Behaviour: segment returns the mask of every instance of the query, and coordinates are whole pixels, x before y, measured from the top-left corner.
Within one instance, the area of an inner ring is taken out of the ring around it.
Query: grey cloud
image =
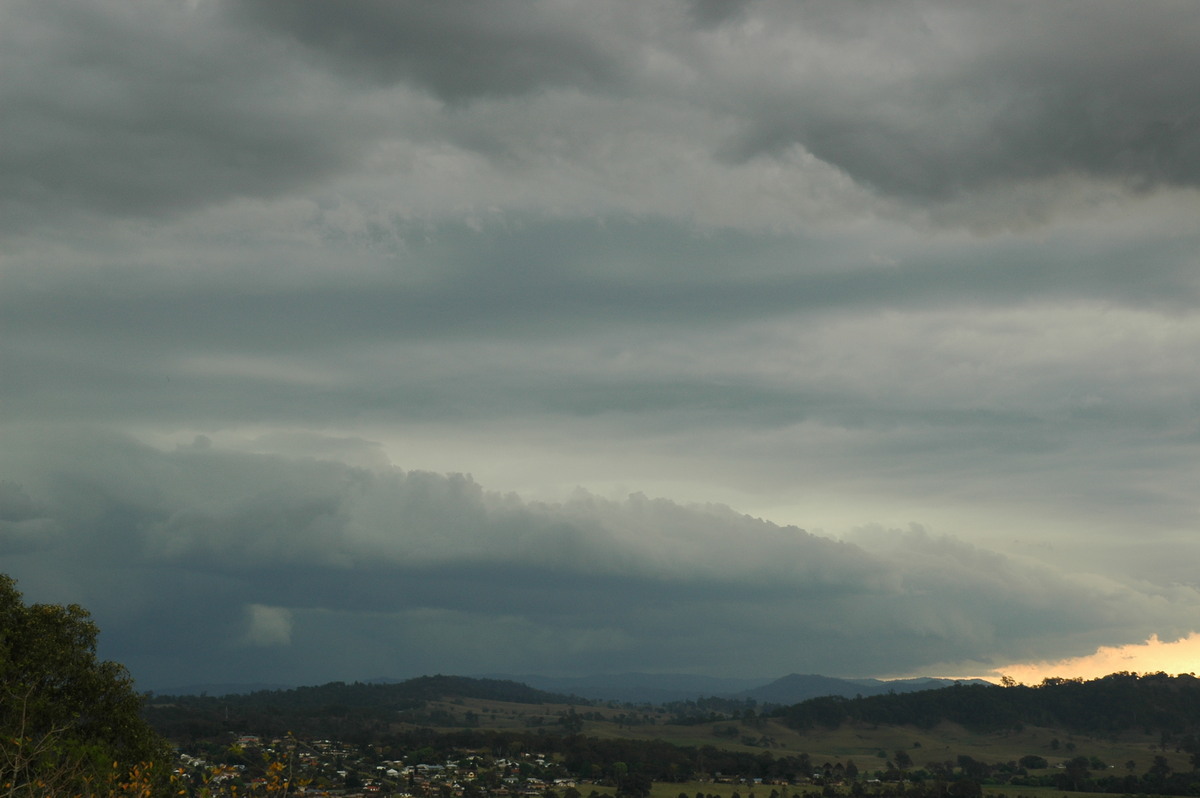
[[[1193,523],[1193,407],[1179,400],[1200,390],[1190,362],[1200,339],[1188,310],[1197,297],[1193,236],[1082,229],[992,240],[928,241],[704,233],[662,221],[544,221],[504,227],[429,226],[427,243],[373,269],[359,267],[354,247],[313,247],[306,257],[356,266],[302,278],[283,271],[212,278],[203,267],[171,270],[175,249],[143,268],[24,275],[0,291],[0,404],[11,419],[55,423],[63,418],[208,433],[253,425],[269,451],[316,454],[378,467],[381,447],[353,442],[373,427],[423,439],[404,466],[475,469],[492,460],[488,482],[525,491],[535,479],[510,477],[498,463],[515,456],[526,474],[539,457],[556,463],[536,479],[669,491],[658,479],[736,487],[718,498],[748,508],[821,495],[855,496],[914,508],[899,517],[863,510],[855,523],[885,517],[901,522],[970,500],[1049,514],[1066,513],[1114,532],[1135,526],[1148,535]],[[219,518],[185,512],[175,524],[246,527],[292,523],[265,502]],[[303,430],[339,430],[315,449]],[[1113,561],[1099,545],[1089,562],[1106,571]],[[333,510],[311,533],[344,523]],[[234,248],[221,253],[234,261],[262,254]],[[882,264],[869,257],[876,246],[894,258]]]
[[[701,27],[713,27],[734,20],[742,18],[751,4],[751,0],[690,0],[690,7],[691,13]]]
[[[316,351],[345,343],[432,337],[458,339],[480,335],[542,336],[549,328],[580,331],[612,322],[681,325],[741,320],[794,312],[820,313],[844,309],[917,308],[948,304],[1013,305],[1038,297],[1168,307],[1193,303],[1198,290],[1192,259],[1193,236],[1139,238],[1111,241],[1102,251],[1075,237],[925,246],[899,264],[875,264],[854,242],[778,236],[756,241],[735,233],[707,235],[664,219],[629,223],[614,219],[595,222],[541,220],[469,231],[457,225],[431,226],[428,246],[379,265],[374,272],[299,282],[283,275],[274,286],[267,277],[225,283],[194,285],[176,278],[160,279],[154,263],[141,270],[105,270],[102,276],[16,286],[1,298],[6,335],[13,341],[36,332],[42,341],[68,340],[74,335],[120,339],[133,347],[185,341],[229,351]],[[354,254],[332,245],[320,252],[330,258]],[[841,263],[828,265],[829,253],[839,248]],[[1135,273],[1127,267],[1132,260],[1143,264]],[[159,331],[154,339],[146,340],[147,329]],[[104,290],[116,280],[123,290]]]
[[[748,92],[754,103],[740,106],[750,119],[745,132],[730,145],[729,154],[739,157],[776,153],[796,143],[886,194],[926,201],[945,201],[997,186],[1080,175],[1120,181],[1136,191],[1161,186],[1196,187],[1200,180],[1200,118],[1193,105],[1200,68],[1193,42],[1200,21],[1191,7],[1173,3],[1104,3],[1013,4],[971,8],[945,3],[909,3],[886,11],[872,4],[836,17],[861,23],[837,30],[823,25],[822,3],[800,12],[780,31],[815,27],[821,45],[845,48],[846,76],[834,77],[826,71],[791,76],[785,67]],[[889,31],[879,26],[885,19],[894,23]]]
[[[54,519],[44,515],[44,510],[36,505],[21,484],[0,480],[0,553],[23,553],[52,547],[57,543],[56,536],[59,529]]]
[[[8,481],[0,481],[0,520],[17,522],[29,520],[36,517],[37,511],[33,501],[20,484]]]
[[[346,125],[344,99],[316,73],[280,59],[278,49],[247,33],[218,24],[203,3],[190,11],[185,3],[132,3],[125,0],[22,2],[9,3],[0,40],[0,63],[7,78],[0,90],[0,134],[5,142],[0,161],[5,178],[0,193],[5,224],[13,230],[37,227],[64,214],[161,216],[239,197],[274,197],[345,168],[360,151],[364,120]]]
[[[1100,248],[1083,233],[1047,238],[896,247],[897,263],[879,264],[855,240],[703,234],[668,222],[552,221],[476,231],[431,227],[428,244],[371,271],[350,269],[305,280],[271,272],[209,281],[203,269],[172,270],[175,249],[140,269],[79,270],[70,277],[11,280],[0,295],[0,343],[7,379],[0,381],[0,400],[10,413],[33,419],[65,415],[118,423],[147,418],[165,424],[336,423],[350,414],[386,422],[616,417],[674,426],[707,419],[754,427],[780,427],[812,420],[853,429],[913,425],[951,436],[922,442],[974,452],[976,446],[1054,446],[1073,430],[1102,433],[1132,420],[1162,428],[1181,419],[1165,396],[1129,391],[1093,368],[1121,353],[1121,370],[1188,390],[1187,369],[1149,366],[1144,354],[1155,346],[1154,312],[1184,310],[1198,297],[1192,236],[1113,238]],[[1050,403],[970,388],[1003,383],[1006,373],[1030,385],[1075,393],[1076,414],[1066,417]],[[1087,347],[1045,332],[1069,317],[1101,336],[1112,329],[1111,347]],[[1130,309],[1128,336],[1104,325],[1098,312],[1049,311],[1049,303]],[[338,262],[356,251],[334,245],[312,248],[307,257]],[[1052,367],[1024,361],[1024,346],[1060,361]],[[1186,324],[1171,324],[1184,338],[1171,350],[1184,359],[1191,343]],[[975,324],[992,314],[1000,328]],[[228,257],[251,257],[237,248]]]
[[[836,207],[861,216],[880,209],[845,176],[905,205],[941,207],[938,224],[994,229],[1013,224],[1045,224],[1059,206],[1086,203],[1091,193],[1068,183],[1088,179],[1115,182],[1136,193],[1159,187],[1194,187],[1200,174],[1195,93],[1194,15],[1186,5],[1144,2],[1135,10],[1113,3],[965,7],[947,3],[787,4],[624,4],[379,2],[211,3],[52,2],[13,2],[0,42],[4,70],[0,204],[9,234],[66,219],[178,215],[244,198],[277,199],[322,187],[335,193],[390,175],[400,195],[416,172],[429,171],[405,203],[417,216],[432,213],[420,192],[437,191],[441,207],[516,205],[586,217],[599,206],[742,226],[788,226]],[[1027,183],[1062,182],[1029,201]],[[982,201],[998,189],[1017,193],[1000,206]],[[773,169],[752,163],[759,155],[778,156]]]
[[[0,520],[0,553],[16,553],[34,551],[50,548],[56,543],[55,535],[58,530],[57,524],[52,519],[27,519],[19,521]]]
[[[614,83],[622,68],[596,41],[597,30],[555,3],[502,2],[449,4],[428,0],[394,3],[383,0],[348,0],[335,6],[309,0],[285,4],[258,1],[247,3],[232,2],[226,7],[232,15],[256,20],[267,29],[283,33],[329,57],[337,68],[378,81],[411,80],[434,91],[440,98],[452,102],[480,97],[519,95],[550,87],[578,87],[592,89]]]

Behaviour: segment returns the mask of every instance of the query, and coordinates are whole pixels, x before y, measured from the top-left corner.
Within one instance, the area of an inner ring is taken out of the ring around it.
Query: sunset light
[[[1192,632],[1187,636],[1174,641],[1164,642],[1155,634],[1143,643],[1120,646],[1102,646],[1094,654],[1073,658],[1009,666],[998,670],[996,675],[1009,677],[1017,682],[1032,685],[1050,677],[1093,679],[1117,672],[1150,673],[1163,672],[1172,675],[1195,672],[1200,656],[1200,633]]]

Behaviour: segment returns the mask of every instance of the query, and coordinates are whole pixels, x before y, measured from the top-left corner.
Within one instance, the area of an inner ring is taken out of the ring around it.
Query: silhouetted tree
[[[0,574],[0,782],[11,796],[20,792],[24,785],[43,784],[42,795],[73,793],[86,782],[111,773],[114,767],[124,773],[141,763],[165,761],[166,745],[140,717],[141,699],[123,665],[99,660],[96,655],[97,629],[86,610],[77,605],[25,604],[12,578]]]

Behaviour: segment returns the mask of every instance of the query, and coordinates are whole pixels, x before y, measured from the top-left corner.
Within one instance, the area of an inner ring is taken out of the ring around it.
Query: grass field
[[[884,770],[899,749],[907,753],[915,770],[932,763],[955,763],[961,754],[986,763],[1014,762],[1027,755],[1043,756],[1052,767],[1041,773],[1056,773],[1055,765],[1080,755],[1104,761],[1112,774],[1145,773],[1158,755],[1164,756],[1173,770],[1191,771],[1188,754],[1158,747],[1158,736],[1136,732],[1104,737],[1072,734],[1060,729],[1030,727],[981,735],[947,722],[928,730],[910,726],[843,725],[839,728],[797,732],[768,717],[747,722],[730,720],[694,725],[674,725],[662,711],[559,705],[538,705],[462,700],[440,704],[437,708],[448,716],[463,717],[469,712],[481,728],[529,731],[560,729],[559,718],[573,709],[592,718],[583,723],[582,734],[602,738],[660,740],[688,748],[708,746],[757,754],[769,750],[775,757],[808,754],[815,766],[853,762],[863,776]],[[769,798],[772,787],[707,783],[656,785],[652,798],[678,798],[680,792],[731,798],[736,790],[742,798]],[[997,798],[1058,798],[1064,793],[1050,788],[1012,787],[986,791]],[[1087,798],[1084,793],[1070,793],[1068,798]]]
[[[717,784],[706,782],[690,782],[686,783],[656,783],[651,792],[650,798],[679,798],[681,793],[692,798],[698,793],[708,796],[713,795],[723,798],[731,798],[735,792],[743,798],[748,798],[752,794],[757,798],[769,798],[772,789],[787,790],[789,795],[811,791],[821,790],[812,786],[784,787],[776,788],[769,785],[757,785],[752,788],[746,785]],[[1112,794],[1079,792],[1064,792],[1055,788],[1041,787],[992,787],[984,786],[984,798],[1113,798]]]

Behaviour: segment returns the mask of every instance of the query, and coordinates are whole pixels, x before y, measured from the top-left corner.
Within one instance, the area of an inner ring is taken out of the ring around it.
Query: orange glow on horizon
[[[1163,672],[1171,675],[1195,672],[1200,664],[1200,633],[1192,632],[1187,636],[1171,642],[1162,642],[1155,634],[1143,643],[1120,646],[1103,646],[1091,655],[1060,660],[1010,665],[994,671],[996,677],[1006,676],[1025,684],[1037,684],[1049,677],[1093,679],[1117,672],[1152,673]]]

